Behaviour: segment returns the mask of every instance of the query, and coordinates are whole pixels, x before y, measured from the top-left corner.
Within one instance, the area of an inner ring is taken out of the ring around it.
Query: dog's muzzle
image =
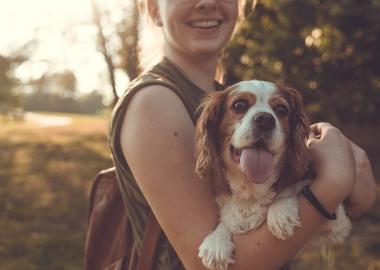
[[[265,112],[260,112],[255,115],[253,119],[254,125],[254,127],[257,127],[260,131],[264,132],[268,132],[273,130],[275,128],[276,124],[275,118],[274,118],[272,114]]]

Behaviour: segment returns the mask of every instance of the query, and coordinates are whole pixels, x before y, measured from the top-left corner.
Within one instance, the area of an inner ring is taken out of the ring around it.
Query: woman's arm
[[[376,182],[373,173],[371,165],[367,155],[365,151],[355,144],[349,140],[354,156],[355,160],[356,174],[356,179],[355,184],[353,190],[349,196],[345,203],[346,210],[351,218],[358,218],[366,212],[372,207],[375,202],[376,198]]]
[[[296,228],[292,236],[285,240],[281,240],[274,238],[266,225],[261,226],[259,229],[253,230],[245,234],[238,234],[234,235],[234,242],[236,245],[235,255],[236,253],[236,261],[235,265],[231,265],[230,269],[247,269],[270,270],[277,270],[282,266],[291,260],[294,255],[311,239],[320,226],[326,222],[326,219],[319,214],[315,209],[303,196],[299,196],[298,200],[299,204],[299,214],[302,227]],[[326,205],[326,198],[323,198],[324,188],[313,188],[313,192],[318,198],[322,202]],[[336,206],[336,202],[331,202],[329,209],[333,212]]]
[[[183,262],[187,269],[204,269],[198,257],[198,247],[203,239],[216,225],[218,218],[218,209],[213,197],[212,187],[207,179],[198,179],[195,173],[194,138],[194,126],[182,102],[171,90],[161,86],[150,86],[139,91],[133,98],[127,110],[121,132],[121,144],[125,156],[138,184],[152,209],[165,233]]]
[[[218,221],[218,209],[215,203],[211,185],[208,179],[198,179],[194,171],[195,166],[194,147],[194,126],[183,104],[177,96],[170,90],[160,86],[150,86],[136,94],[129,106],[125,117],[121,134],[122,149],[130,167],[140,187],[164,231],[187,269],[204,269],[198,255],[198,248],[204,237],[214,229]],[[325,220],[304,198],[300,196],[300,217],[303,225],[294,232],[293,236],[284,241],[275,239],[265,225],[244,235],[236,235],[234,239],[236,246],[236,262],[230,269],[277,269],[285,263],[311,238],[313,233]],[[343,178],[335,176],[331,179],[327,178],[327,174],[316,181],[312,186],[312,190],[327,209],[333,212],[338,204],[346,198],[352,189],[354,176],[350,178],[350,170],[339,170],[346,172]],[[328,144],[331,136],[324,136],[324,140],[313,141],[314,148],[326,151],[331,148]],[[335,164],[339,169],[343,166],[354,167],[348,153],[343,153],[343,160]],[[317,158],[326,153],[314,151]],[[322,160],[318,165],[323,167],[327,164]],[[325,171],[329,172],[332,168],[328,167]],[[334,193],[338,186],[339,193]],[[339,153],[344,152],[341,148]]]

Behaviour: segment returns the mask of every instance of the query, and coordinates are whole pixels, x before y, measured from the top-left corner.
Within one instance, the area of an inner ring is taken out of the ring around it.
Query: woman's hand
[[[367,155],[365,151],[354,143],[347,139],[349,142],[354,156],[355,162],[356,173],[355,178],[355,184],[351,193],[345,203],[346,210],[351,218],[358,218],[370,209],[373,205],[376,199],[376,184],[371,165]]]
[[[313,167],[317,173],[317,177],[316,181],[322,186],[324,191],[334,197],[336,201],[341,202],[347,198],[352,192],[355,182],[355,160],[351,145],[339,130],[335,127],[328,123],[318,123],[311,126],[311,134],[307,144],[309,150],[311,155]]]
[[[311,153],[313,166],[316,170],[318,175],[318,179],[325,187],[326,191],[333,191],[334,196],[343,196],[342,200],[346,199],[345,204],[347,213],[353,218],[358,218],[370,209],[374,203],[376,198],[376,185],[371,166],[367,155],[365,151],[345,137],[339,130],[328,123],[318,123],[311,126],[311,135],[308,142],[308,147]]]

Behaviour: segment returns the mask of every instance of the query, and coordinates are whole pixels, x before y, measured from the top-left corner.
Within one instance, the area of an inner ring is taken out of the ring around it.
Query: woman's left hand
[[[373,205],[376,199],[376,184],[370,162],[366,153],[364,150],[349,140],[353,153],[355,161],[356,173],[356,179],[354,187],[351,193],[347,199],[345,203],[347,214],[352,218],[358,218],[369,210]]]

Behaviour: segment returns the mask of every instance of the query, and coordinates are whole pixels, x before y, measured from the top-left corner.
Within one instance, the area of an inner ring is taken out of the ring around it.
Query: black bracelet
[[[325,209],[312,192],[309,187],[310,186],[306,186],[301,191],[304,196],[315,208],[321,215],[330,220],[334,220],[336,219],[336,215],[335,213],[331,214]]]

